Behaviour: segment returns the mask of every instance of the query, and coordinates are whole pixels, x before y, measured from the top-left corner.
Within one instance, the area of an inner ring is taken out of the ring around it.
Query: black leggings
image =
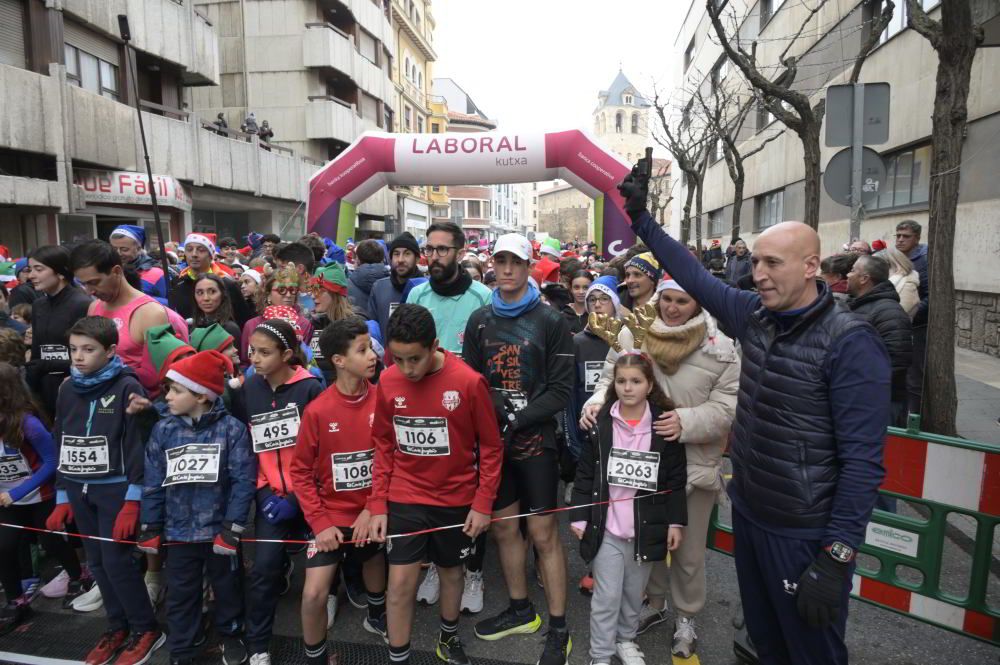
[[[31,576],[31,569],[24,569],[19,553],[19,547],[31,533],[13,528],[0,526],[0,579],[8,601],[11,602],[22,594],[21,583],[22,578]],[[0,509],[0,522],[38,528],[44,528],[46,520],[53,508],[55,502],[51,499],[39,503],[24,505],[13,505]],[[37,533],[38,541],[47,553],[55,557],[72,579],[78,579],[81,574],[81,567],[73,548],[62,536],[45,533]]]

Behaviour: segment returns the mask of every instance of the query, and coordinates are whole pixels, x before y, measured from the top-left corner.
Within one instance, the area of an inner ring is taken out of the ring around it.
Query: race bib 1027
[[[402,453],[419,456],[446,456],[450,454],[449,433],[446,417],[430,417],[426,418],[414,417],[394,416],[393,420],[398,447]]]
[[[106,436],[77,436],[63,435],[60,450],[59,472],[73,475],[92,475],[109,473],[109,450]]]
[[[218,483],[221,451],[221,443],[192,443],[165,450],[167,466],[166,473],[162,486],[166,487],[174,485],[192,483]]]
[[[283,408],[270,412],[255,415],[251,417],[251,434],[254,452],[258,454],[295,445],[300,423],[298,405],[292,404]]]
[[[331,457],[334,485],[334,490],[338,492],[356,491],[372,487],[374,449],[367,450],[345,453],[333,453]]]
[[[660,459],[659,453],[650,451],[641,451],[618,448],[612,448],[608,464],[607,476],[609,485],[652,492],[657,491],[658,470]]]

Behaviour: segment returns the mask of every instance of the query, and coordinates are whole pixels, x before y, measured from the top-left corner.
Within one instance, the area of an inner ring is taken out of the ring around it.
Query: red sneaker
[[[141,665],[147,662],[154,652],[164,644],[166,635],[159,629],[142,633],[134,633],[130,636],[124,649],[115,661],[113,665]]]
[[[85,665],[105,665],[114,659],[115,656],[128,639],[128,632],[124,630],[108,630],[103,634],[98,643],[88,654],[85,660]]]
[[[582,577],[579,583],[579,588],[580,592],[584,595],[590,596],[593,592],[594,580],[591,574],[589,573]]]

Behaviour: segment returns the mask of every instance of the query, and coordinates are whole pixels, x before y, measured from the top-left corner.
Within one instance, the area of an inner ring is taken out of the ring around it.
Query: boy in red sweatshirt
[[[325,665],[336,658],[327,656],[326,634],[328,625],[327,598],[339,564],[348,556],[360,559],[368,598],[368,612],[362,626],[370,632],[386,637],[385,604],[385,562],[381,544],[345,545],[357,534],[367,534],[370,516],[366,503],[371,493],[374,451],[371,433],[377,392],[368,380],[375,374],[377,360],[365,321],[358,316],[331,322],[322,332],[319,339],[320,352],[334,370],[335,382],[307,406],[302,417],[290,470],[299,504],[314,536],[314,541],[308,548],[301,611],[306,656],[310,665]]]
[[[408,664],[415,595],[422,561],[428,559],[437,566],[440,578],[441,629],[435,652],[440,659],[453,665],[469,664],[457,632],[463,581],[462,562],[475,551],[475,539],[488,528],[502,466],[503,448],[486,381],[452,353],[439,348],[433,317],[425,307],[402,303],[388,320],[388,347],[395,364],[382,373],[377,391],[373,433],[375,445],[374,483],[368,506],[372,516],[368,536],[377,542],[389,541],[388,619],[390,659],[393,665]],[[462,527],[409,536],[401,534],[457,525]]]

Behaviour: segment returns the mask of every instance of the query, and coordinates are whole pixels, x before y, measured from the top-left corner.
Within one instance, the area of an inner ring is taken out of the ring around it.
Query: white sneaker
[[[67,595],[70,579],[68,573],[64,570],[46,584],[40,588],[41,595],[47,598],[62,598]]]
[[[438,602],[440,594],[440,585],[438,573],[435,565],[431,564],[428,568],[426,574],[417,591],[416,598],[417,602],[432,606]]]
[[[75,598],[71,604],[71,608],[75,611],[83,613],[92,612],[103,608],[103,601],[99,586],[95,583],[91,589]]]
[[[574,486],[574,482],[570,482],[565,485],[564,498],[564,502],[567,506],[571,503]]]
[[[673,638],[671,653],[682,658],[689,658],[695,653],[697,644],[697,636],[695,630],[695,623],[693,617],[678,617],[675,623],[675,632]]]
[[[466,570],[464,578],[464,588],[461,600],[460,611],[475,614],[482,611],[484,604],[483,575],[482,571],[474,572]]]
[[[160,581],[151,579],[147,577],[145,580],[145,584],[151,603],[155,609],[161,604],[165,596],[165,589]]]
[[[616,642],[616,654],[623,665],[645,665],[644,655],[635,642],[630,641]]]
[[[327,626],[328,630],[333,626],[338,609],[338,596],[335,594],[328,594],[327,603],[326,607],[327,611]],[[263,665],[270,665],[268,663]]]
[[[270,656],[268,652],[261,652],[263,653],[251,654],[249,660],[249,665],[271,665],[271,660]]]

